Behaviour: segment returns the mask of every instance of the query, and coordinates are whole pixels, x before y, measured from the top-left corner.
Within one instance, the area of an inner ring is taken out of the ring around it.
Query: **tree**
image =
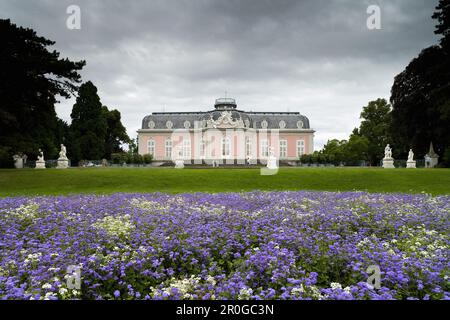
[[[38,35],[31,29],[16,26],[9,20],[0,19],[0,38],[2,42],[0,49],[0,154],[9,159],[15,152],[24,152],[32,159],[36,157],[38,148],[42,148],[47,157],[57,156],[59,145],[64,137],[59,136],[62,123],[57,118],[54,105],[57,101],[55,97],[57,95],[67,98],[77,91],[81,78],[78,72],[84,67],[86,61],[73,62],[67,59],[59,59],[60,53],[56,51],[49,51],[48,47],[56,43]],[[0,164],[5,162],[0,159]]]
[[[341,162],[345,162],[345,156],[343,146],[348,142],[345,140],[331,139],[333,140],[328,140],[326,145],[323,148],[322,153],[326,155],[327,155],[328,159],[329,162],[334,164],[337,165],[341,164]]]
[[[380,99],[380,98],[374,101],[370,101],[367,106],[363,107],[363,110],[360,115],[360,118],[363,119],[358,130],[354,131],[353,135],[359,135],[367,139],[368,145],[367,158],[371,165],[377,165],[383,157],[383,151],[387,143],[391,143],[390,133],[391,115],[391,107],[385,99]]]
[[[121,122],[121,113],[117,110],[110,110],[104,105],[102,109],[107,124],[107,128],[105,137],[104,158],[109,159],[111,158],[111,154],[123,152],[121,145],[124,143],[130,143],[131,141],[129,137],[126,132],[125,128]]]
[[[88,81],[80,86],[79,90],[79,94],[73,107],[71,115],[72,122],[70,128],[70,146],[72,151],[69,153],[75,163],[81,160],[92,160],[101,159],[105,153],[105,140],[108,129],[104,111],[99,97],[97,93],[97,89],[92,82]]]
[[[442,156],[450,146],[450,97],[450,64],[449,35],[449,8],[450,4],[449,0],[441,0],[433,16],[438,22],[435,33],[443,35],[439,45],[432,46],[423,50],[418,57],[412,60],[403,72],[396,76],[391,91],[392,116],[391,133],[398,156],[406,157],[407,151],[410,147],[414,149],[418,158],[423,157],[432,141],[438,154]]]
[[[442,48],[446,49],[448,51],[450,48],[450,0],[441,0],[437,6],[436,10],[432,16],[432,18],[437,20],[438,24],[436,26],[434,33],[443,36],[440,40],[440,44]]]
[[[349,139],[347,143],[343,145],[344,152],[344,156],[346,160],[346,165],[359,165],[360,161],[364,161],[368,159],[369,142],[366,137],[352,134]]]

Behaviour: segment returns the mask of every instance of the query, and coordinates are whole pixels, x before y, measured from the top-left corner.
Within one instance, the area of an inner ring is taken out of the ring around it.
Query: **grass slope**
[[[73,168],[65,170],[50,169],[44,170],[25,169],[21,170],[6,169],[0,170],[0,196],[31,195],[51,195],[81,193],[145,192],[172,192],[172,193],[201,191],[206,192],[245,191],[258,190],[317,190],[342,191],[361,190],[371,192],[391,192],[414,193],[426,192],[434,195],[441,194],[450,194],[450,169],[393,169],[389,170],[377,168],[281,168],[277,175],[267,176],[260,175],[259,169],[188,169],[176,170],[172,168]]]

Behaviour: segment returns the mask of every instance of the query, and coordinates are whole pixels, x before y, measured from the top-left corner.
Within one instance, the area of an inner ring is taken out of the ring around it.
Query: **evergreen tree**
[[[68,149],[68,153],[75,163],[81,160],[93,160],[102,159],[105,153],[105,142],[107,131],[107,123],[100,99],[97,93],[97,89],[92,82],[88,81],[80,86],[78,96],[72,110],[71,116],[72,122],[70,128],[70,149]]]
[[[55,42],[39,36],[31,29],[16,26],[9,20],[0,19],[0,38],[2,42],[0,49],[0,166],[10,164],[13,153],[22,152],[27,154],[30,159],[35,159],[39,148],[43,149],[47,158],[56,157],[65,130],[61,130],[64,126],[57,117],[54,106],[57,95],[67,98],[76,92],[80,78],[79,71],[86,65],[84,61],[75,62],[59,58],[60,54],[56,51],[49,51],[48,47],[54,45]]]
[[[107,125],[107,129],[105,137],[105,141],[104,158],[109,159],[111,158],[111,154],[116,153],[123,152],[121,145],[125,143],[130,143],[131,141],[129,137],[126,132],[126,129],[123,125],[121,121],[121,113],[117,110],[110,110],[104,105],[102,109]]]

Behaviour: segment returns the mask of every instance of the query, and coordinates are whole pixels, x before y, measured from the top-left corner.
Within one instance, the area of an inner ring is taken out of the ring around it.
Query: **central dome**
[[[215,104],[214,105],[216,110],[225,110],[236,109],[237,106],[236,101],[235,99],[231,98],[219,98],[215,100]]]

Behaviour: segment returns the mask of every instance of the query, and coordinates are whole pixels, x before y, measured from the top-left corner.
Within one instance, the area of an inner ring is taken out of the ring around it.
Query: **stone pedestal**
[[[175,168],[180,169],[184,168],[184,161],[182,160],[175,160]]]
[[[35,169],[46,169],[45,165],[45,161],[36,161],[36,164]]]
[[[273,156],[269,156],[267,164],[267,168],[273,170],[274,170],[278,169],[277,160],[277,158]]]
[[[64,169],[68,168],[69,165],[67,164],[69,163],[68,159],[60,159],[62,158],[58,159],[57,163],[57,167],[55,168],[60,169]]]
[[[383,168],[395,168],[394,165],[394,159],[392,158],[384,158],[383,161]]]
[[[408,160],[406,164],[406,168],[416,168],[416,161],[414,160]]]

